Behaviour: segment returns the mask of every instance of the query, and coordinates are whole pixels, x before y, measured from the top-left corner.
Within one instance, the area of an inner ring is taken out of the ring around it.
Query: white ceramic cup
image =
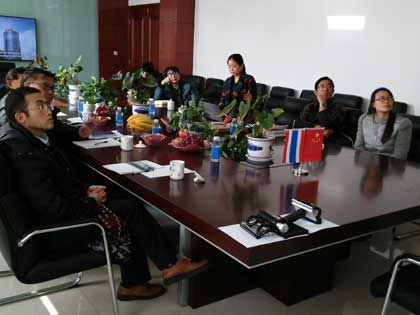
[[[88,123],[91,121],[92,117],[92,113],[90,112],[83,112],[82,114],[82,118],[83,122]]]
[[[170,168],[169,177],[174,180],[180,180],[184,178],[184,170],[185,162],[181,160],[174,160],[170,161]]]
[[[133,136],[131,135],[124,135],[122,136],[121,137],[121,142],[120,146],[122,150],[129,151],[133,149]]]
[[[86,101],[83,105],[83,113],[92,113],[93,109],[93,105],[92,105],[87,102]]]

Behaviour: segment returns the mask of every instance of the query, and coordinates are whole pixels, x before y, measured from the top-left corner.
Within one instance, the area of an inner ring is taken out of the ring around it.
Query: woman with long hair
[[[233,54],[229,56],[227,62],[228,68],[231,76],[225,80],[224,84],[224,88],[222,92],[220,101],[218,105],[222,108],[230,103],[235,99],[239,102],[249,100],[255,100],[257,95],[256,82],[253,76],[246,73],[246,70],[243,58],[240,54]]]
[[[378,153],[401,159],[406,159],[410,146],[412,134],[412,124],[410,120],[397,115],[393,112],[394,98],[392,92],[384,86],[373,91],[371,96],[369,109],[367,114],[362,115],[359,119],[357,135],[354,147],[356,149],[369,151]]]

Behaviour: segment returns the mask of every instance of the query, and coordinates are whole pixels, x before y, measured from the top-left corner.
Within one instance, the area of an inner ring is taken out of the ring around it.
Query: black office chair
[[[200,99],[203,94],[205,81],[205,78],[200,76],[192,75],[188,75],[190,76],[184,76],[182,80],[189,83],[194,86],[199,94]]]
[[[389,304],[391,301],[396,303],[415,314],[420,314],[420,262],[420,256],[409,254],[403,254],[395,259],[391,271],[376,278],[371,282],[370,288],[371,292],[374,297],[385,297],[385,301],[380,314],[385,315]]]
[[[119,314],[109,252],[104,228],[96,220],[79,220],[48,226],[37,226],[29,208],[23,201],[14,188],[10,164],[4,153],[7,148],[5,144],[0,142],[0,173],[2,177],[0,184],[0,250],[11,272],[2,272],[0,276],[6,276],[14,274],[19,281],[25,284],[33,284],[47,281],[71,274],[77,273],[76,280],[59,285],[18,295],[0,299],[1,305],[55,292],[76,286],[81,281],[82,271],[102,266],[107,264],[109,283],[111,290],[114,314]],[[105,255],[100,252],[94,252],[88,248],[86,243],[75,243],[71,248],[67,247],[56,249],[49,248],[46,244],[48,242],[47,233],[49,238],[54,238],[66,236],[71,240],[75,237],[74,233],[86,232],[87,229],[97,229],[101,232],[105,246]]]

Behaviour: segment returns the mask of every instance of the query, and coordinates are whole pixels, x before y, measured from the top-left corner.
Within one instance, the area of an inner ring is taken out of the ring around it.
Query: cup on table
[[[87,102],[86,101],[83,105],[83,113],[92,113],[93,111],[93,105],[92,105]]]
[[[131,135],[124,135],[122,136],[121,137],[121,142],[120,146],[122,150],[129,151],[133,149],[133,136]]]
[[[184,178],[184,170],[185,162],[181,160],[172,160],[171,162],[170,160],[169,176],[171,179],[176,180],[180,180]]]
[[[91,121],[92,117],[92,112],[83,112],[82,114],[82,118],[83,122],[88,123]]]

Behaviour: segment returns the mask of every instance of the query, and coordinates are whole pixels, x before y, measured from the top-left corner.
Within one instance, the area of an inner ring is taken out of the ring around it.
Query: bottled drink
[[[149,117],[152,119],[156,118],[155,117],[156,110],[155,105],[154,99],[153,98],[149,98]]]
[[[81,96],[79,96],[77,101],[77,105],[78,113],[82,113],[83,112],[84,98]]]
[[[153,125],[152,128],[152,134],[159,134],[161,129],[160,126],[159,121],[158,119],[154,119]]]
[[[174,101],[171,99],[170,99],[167,104],[167,118],[170,120],[171,119],[175,109]]]
[[[116,113],[116,117],[115,119],[117,128],[119,126],[123,126],[123,115],[122,108],[120,107],[118,107]]]
[[[233,118],[231,123],[230,126],[229,133],[231,137],[232,138],[235,131],[237,127],[237,119],[235,118]]]
[[[211,161],[214,162],[219,162],[220,160],[221,149],[220,144],[220,140],[221,140],[219,136],[214,136],[213,141],[211,148]]]

